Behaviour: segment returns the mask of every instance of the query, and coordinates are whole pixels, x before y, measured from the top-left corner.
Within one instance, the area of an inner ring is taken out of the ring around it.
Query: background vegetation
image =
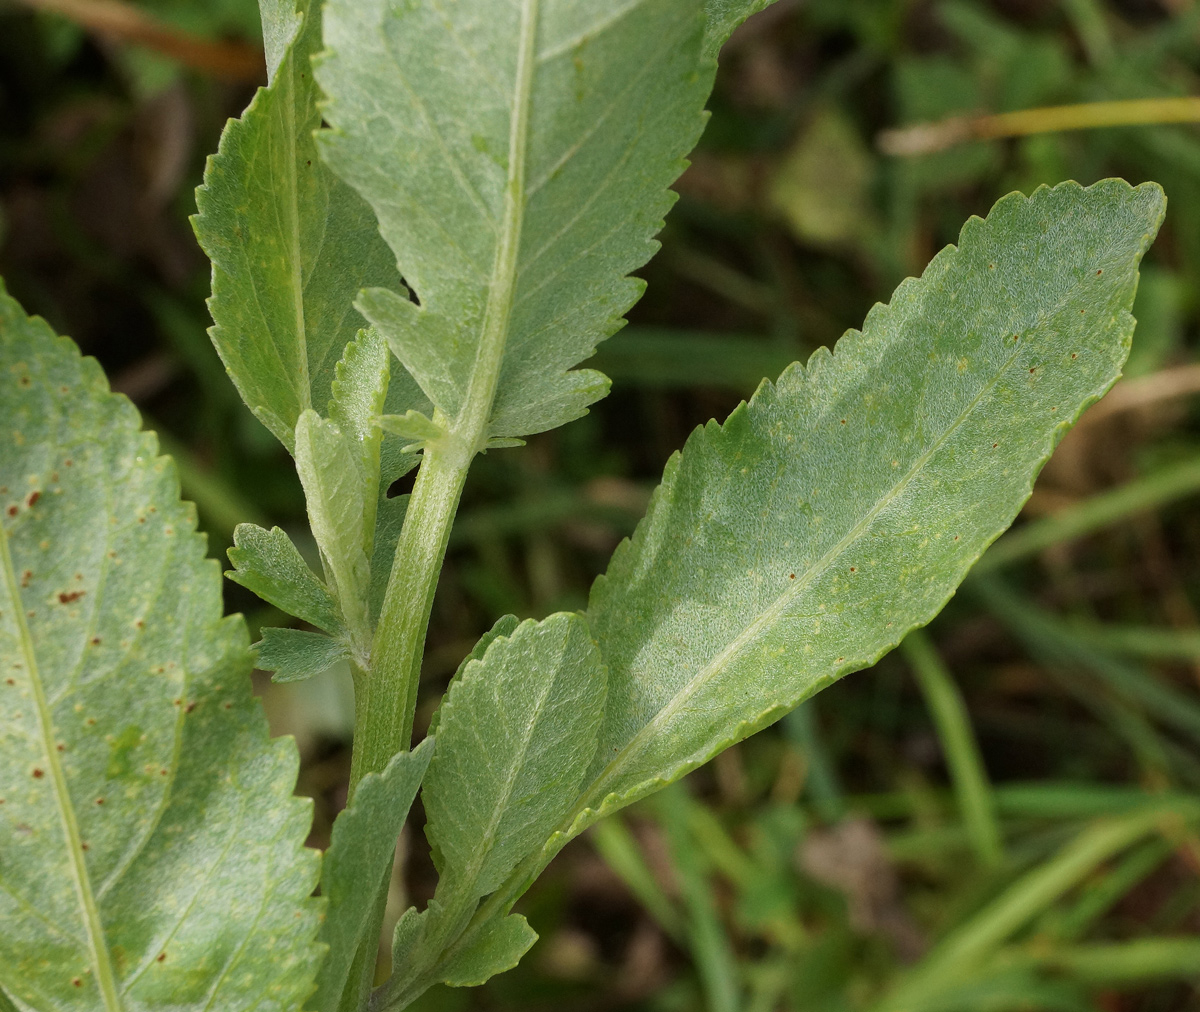
[[[567,850],[523,905],[543,939],[520,968],[475,991],[431,991],[421,1009],[709,1010],[716,1012],[1054,1009],[1153,1012],[1200,1009],[1200,515],[1200,362],[1200,134],[1192,124],[1149,124],[1043,133],[1042,126],[1083,124],[1083,111],[956,124],[947,131],[880,133],[917,123],[1056,105],[1200,95],[1200,3],[1186,0],[782,0],[737,33],[725,54],[708,132],[688,174],[629,327],[603,347],[595,363],[613,377],[613,394],[582,421],[480,460],[469,484],[433,615],[420,726],[462,656],[499,613],[535,616],[578,607],[619,539],[631,531],[666,460],[698,422],[724,415],[764,377],[836,338],[1005,192],[1074,177],[1085,184],[1108,174],[1162,182],[1171,200],[1167,224],[1144,269],[1128,376],[1061,446],[1024,513],[929,630],[664,794],[604,824]],[[226,117],[241,111],[261,73],[255,0],[148,0],[134,9],[95,0],[0,0],[0,271],[16,297],[98,358],[175,454],[215,556],[222,559],[236,522],[280,523],[300,542],[306,526],[300,489],[286,454],[241,405],[206,337],[207,265],[186,224],[201,171]],[[316,799],[313,845],[323,846],[346,793],[352,704],[345,672],[261,690],[276,732],[297,735],[304,758],[299,791]],[[419,832],[404,839],[393,885],[392,913],[430,896],[435,876]],[[226,602],[257,626],[282,620],[230,583]],[[1192,117],[1189,107],[1148,104],[1133,118]],[[971,141],[998,130],[1027,136]]]

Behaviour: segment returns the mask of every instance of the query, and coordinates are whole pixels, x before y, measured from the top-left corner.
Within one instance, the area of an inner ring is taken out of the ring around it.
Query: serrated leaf
[[[325,854],[322,876],[322,894],[328,901],[320,937],[330,948],[318,975],[318,990],[307,1005],[319,1012],[336,1012],[354,959],[368,925],[376,888],[383,874],[390,868],[399,836],[434,749],[434,738],[426,738],[415,750],[397,754],[381,774],[367,774],[359,784],[350,803],[334,822],[330,847]]]
[[[321,633],[285,628],[263,628],[261,640],[256,644],[256,666],[261,670],[275,672],[272,682],[290,682],[303,680],[322,674],[337,663],[350,657],[349,647],[343,642]]]
[[[270,532],[251,524],[239,524],[234,532],[234,547],[228,550],[228,556],[235,569],[226,573],[227,577],[284,611],[336,636],[346,632],[337,603],[323,582],[313,573],[286,533],[276,526]]]
[[[578,416],[607,390],[607,379],[591,370],[570,371],[615,330],[643,287],[628,275],[654,254],[654,234],[675,197],[668,191],[701,131],[715,64],[701,57],[704,24],[702,0],[531,0],[499,5],[398,3],[387,0],[333,0],[326,9],[326,46],[317,74],[330,101],[324,112],[333,129],[320,134],[322,154],[330,165],[369,201],[416,302],[397,284],[367,290],[358,303],[429,397],[477,451],[489,437],[513,438],[548,429]]]
[[[320,549],[343,616],[355,642],[361,644],[368,641],[367,599],[370,587],[370,565],[364,546],[365,493],[367,484],[354,440],[333,423],[310,409],[300,414],[295,431],[295,459],[297,472],[304,490],[312,533]]]
[[[220,575],[195,530],[195,508],[180,501],[175,471],[126,399],[110,394],[99,367],[39,319],[28,319],[0,286],[0,479],[3,528],[0,532],[0,734],[0,986],[23,1008],[293,1010],[310,992],[321,949],[314,943],[320,904],[311,899],[319,856],[302,848],[310,823],[310,802],[292,797],[298,759],[290,739],[269,742],[261,709],[250,693],[248,639],[241,618],[221,619]]]
[[[381,1007],[402,1007],[435,982],[473,979],[487,965],[505,963],[516,947],[512,927],[489,922],[476,927],[463,946],[479,953],[457,970],[459,951],[447,952],[464,932],[480,898],[493,891],[522,859],[542,848],[544,840],[569,811],[592,756],[603,711],[606,675],[590,633],[581,615],[560,613],[541,622],[523,621],[507,636],[498,633],[512,622],[503,618],[487,637],[486,649],[473,651],[448,691],[436,718],[437,748],[421,792],[428,821],[426,832],[437,858],[440,876],[435,896],[424,913],[410,915],[397,926],[394,942],[395,973]],[[479,940],[492,935],[504,944]]]
[[[481,985],[493,976],[514,968],[539,937],[522,915],[511,914],[489,923],[472,941],[470,945],[454,955],[441,969],[443,983],[456,987],[472,987]]]
[[[1074,183],[1001,199],[987,218],[966,223],[958,246],[941,251],[919,280],[908,280],[831,354],[824,349],[764,387],[722,425],[712,422],[692,434],[682,454],[671,458],[648,515],[593,588],[587,615],[610,670],[609,700],[591,785],[579,801],[575,833],[596,817],[674,780],[775,719],[842,675],[869,665],[937,613],[982,551],[1007,527],[1031,491],[1032,480],[1071,420],[1112,385],[1128,352],[1138,264],[1161,222],[1165,202],[1159,187],[1108,180],[1085,189]]]
[[[338,358],[364,322],[351,306],[356,292],[365,285],[399,286],[393,257],[379,236],[371,209],[351,188],[337,179],[319,159],[312,134],[322,123],[309,59],[321,45],[320,4],[304,0],[289,13],[286,0],[273,0],[263,11],[269,66],[277,62],[268,87],[260,89],[242,118],[229,122],[197,192],[198,215],[192,220],[200,243],[213,262],[212,339],[244,401],[291,451],[294,427],[302,410],[327,403]]]
[[[521,623],[516,616],[509,614],[501,617],[493,624],[492,628],[480,638],[460,663],[450,682],[451,686],[461,679],[468,666],[474,661],[480,661],[493,641],[501,637],[511,637]],[[432,716],[427,733],[429,735],[436,735],[443,708],[439,706]],[[440,869],[440,859],[438,865]]]
[[[428,820],[427,836],[443,857],[439,892],[466,890],[473,899],[491,893],[518,862],[539,845],[567,811],[593,754],[605,698],[605,672],[586,624],[579,615],[562,613],[540,622],[523,621],[510,636],[496,636],[479,660],[469,662],[445,698],[437,726],[438,747],[425,780],[423,800]]]

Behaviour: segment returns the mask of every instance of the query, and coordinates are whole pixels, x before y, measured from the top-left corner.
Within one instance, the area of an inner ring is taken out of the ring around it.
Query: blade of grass
[[[971,918],[947,935],[918,967],[908,974],[874,1007],[876,1012],[898,1012],[927,1004],[940,993],[963,982],[1008,939],[1068,891],[1085,879],[1096,867],[1155,830],[1166,820],[1184,818],[1194,822],[1200,815],[1200,804],[1192,801],[1186,805],[1149,804],[1142,810],[1118,819],[1104,820],[1088,826],[1050,859],[1028,872]]]
[[[974,117],[955,117],[938,122],[914,124],[906,127],[882,131],[877,138],[878,149],[888,155],[913,156],[934,153],[967,142],[1048,133],[1123,126],[1139,126],[1200,121],[1200,96],[1173,97],[1096,102],[1026,109],[1012,112]]]
[[[817,812],[825,822],[835,822],[844,816],[847,806],[836,772],[834,764],[822,739],[816,718],[816,699],[810,699],[786,715],[781,722],[785,733],[794,746],[800,751],[806,764],[806,777],[805,784]]]
[[[972,577],[977,577],[1028,557],[1056,544],[1088,534],[1139,513],[1145,512],[1200,491],[1200,457],[1193,457],[1138,478],[1118,488],[1091,497],[1076,505],[1029,523],[1003,536],[986,553],[975,566]]]
[[[1152,838],[1129,852],[1106,874],[1084,886],[1073,904],[1056,915],[1048,918],[1043,932],[1062,942],[1071,942],[1081,937],[1097,920],[1164,861],[1174,849],[1169,842],[1161,838]]]
[[[1145,626],[1119,625],[1072,620],[1066,624],[1073,635],[1100,648],[1114,653],[1160,661],[1200,661],[1200,630],[1163,628]]]
[[[656,924],[677,944],[684,945],[684,932],[682,919],[674,903],[662,889],[646,861],[636,840],[622,816],[618,814],[599,822],[589,830],[589,838],[599,855],[616,875],[623,881]]]
[[[737,959],[722,921],[701,854],[690,829],[690,811],[694,804],[683,785],[677,784],[659,794],[655,807],[666,835],[683,902],[687,915],[685,930],[691,952],[704,994],[707,1012],[739,1012],[741,1001]]]
[[[1010,628],[1024,641],[1068,668],[1083,668],[1102,679],[1122,696],[1137,703],[1150,715],[1162,723],[1183,732],[1200,742],[1200,705],[1188,696],[1164,683],[1144,668],[1110,656],[1076,633],[1064,622],[1026,604],[998,579],[972,581],[972,588],[998,619]]]
[[[1041,966],[1090,987],[1108,987],[1141,984],[1155,979],[1174,980],[1196,980],[1200,975],[1200,939],[1193,937],[1147,938],[1117,943],[1097,943],[1067,947],[1033,957]]]
[[[925,631],[918,628],[906,637],[901,647],[915,675],[935,724],[960,811],[977,857],[983,867],[993,869],[1004,862],[1003,844],[992,789],[962,695]]]

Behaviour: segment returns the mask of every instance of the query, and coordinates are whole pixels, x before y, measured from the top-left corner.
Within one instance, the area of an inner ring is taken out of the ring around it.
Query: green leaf
[[[523,621],[510,636],[495,636],[480,660],[471,660],[447,694],[437,726],[438,748],[426,778],[422,797],[428,819],[427,837],[442,856],[440,891],[465,889],[474,899],[493,891],[517,863],[540,844],[569,808],[592,757],[604,705],[605,672],[585,621],[578,615],[562,613],[540,622]]]
[[[275,606],[333,635],[341,635],[345,629],[337,603],[323,582],[313,573],[285,532],[276,526],[270,532],[251,524],[239,524],[234,532],[235,546],[227,552],[235,570],[225,573],[228,578],[245,587]]]
[[[370,586],[369,558],[364,548],[365,480],[356,443],[334,423],[308,409],[300,415],[295,432],[295,459],[297,471],[304,489],[312,533],[320,549],[326,569],[336,590],[336,596],[347,625],[357,645],[369,642],[367,603]]]
[[[501,637],[510,638],[521,623],[516,616],[509,614],[498,619],[490,630],[481,636],[469,653],[460,663],[450,684],[454,685],[461,679],[468,666],[474,661],[481,661],[492,642]],[[444,707],[440,705],[433,715],[427,733],[429,735],[436,735]]]
[[[362,493],[363,515],[361,526],[364,554],[368,559],[372,556],[380,489],[382,432],[376,423],[384,408],[390,378],[389,353],[385,343],[376,331],[369,329],[359,333],[357,339],[348,344],[336,368],[336,377],[332,385],[332,399],[329,405],[329,416],[347,438],[351,447],[357,449],[364,489]]]
[[[653,237],[675,197],[668,190],[700,134],[715,63],[700,56],[704,25],[701,0],[646,0],[616,4],[603,0],[533,0],[490,6],[485,17],[476,5],[334,0],[326,7],[326,44],[317,74],[330,101],[324,113],[334,129],[320,133],[322,155],[371,204],[415,302],[399,284],[369,289],[357,303],[473,453],[490,437],[513,438],[557,426],[580,415],[607,390],[606,378],[591,370],[570,371],[616,329],[644,286],[628,276],[655,252]]]
[[[272,0],[263,12],[269,69],[274,65],[270,86],[259,90],[243,117],[229,123],[197,193],[198,214],[193,221],[201,245],[212,260],[212,339],[244,401],[291,451],[294,429],[301,411],[328,402],[338,359],[364,321],[351,307],[356,292],[365,285],[398,286],[392,255],[379,236],[370,207],[320,161],[312,135],[322,122],[309,60],[321,44],[320,5],[302,0],[298,15],[282,0]]]
[[[491,922],[473,939],[471,944],[460,951],[442,969],[443,983],[456,987],[472,987],[481,985],[493,976],[514,968],[539,937],[522,915],[511,914]]]
[[[794,365],[721,424],[710,422],[670,462],[647,516],[592,589],[588,617],[611,675],[608,704],[597,757],[572,831],[682,775],[777,718],[842,675],[869,665],[937,613],[984,549],[1007,527],[1031,491],[1034,477],[1071,421],[1112,385],[1129,350],[1138,264],[1161,222],[1165,202],[1159,187],[1106,180],[1085,190],[1074,182],[1000,200],[986,220],[970,219],[958,246],[941,251],[919,280],[908,280],[831,354],[822,348],[806,366]]]
[[[256,666],[262,670],[275,672],[272,682],[288,682],[304,680],[323,673],[340,661],[350,657],[349,647],[343,642],[323,634],[301,630],[280,628],[263,628],[261,641],[255,645],[257,653]]]
[[[291,739],[268,742],[266,722],[250,692],[248,639],[241,618],[221,618],[220,574],[196,532],[194,508],[180,501],[176,473],[127,400],[109,393],[100,368],[38,319],[28,319],[0,286],[0,501],[0,727],[0,869],[0,985],[22,1008],[232,1010],[298,1008],[310,991],[321,950],[314,942],[320,905],[311,899],[319,856],[302,848],[310,823],[310,802],[292,797],[298,758]]]
[[[318,990],[308,1005],[319,1012],[335,1012],[347,981],[353,961],[369,922],[377,884],[392,864],[396,843],[433,753],[434,738],[426,738],[414,751],[398,753],[381,774],[367,774],[359,784],[348,807],[335,819],[330,847],[325,854],[321,885],[327,905],[320,937],[330,948],[318,975]]]
[[[474,980],[488,966],[511,967],[536,936],[512,923],[501,926],[496,919],[475,927],[460,949],[452,947],[469,922],[479,899],[496,889],[519,862],[541,849],[545,839],[569,811],[593,754],[604,705],[606,674],[586,624],[580,615],[559,613],[540,622],[526,621],[511,629],[512,617],[501,619],[459,671],[436,717],[437,750],[424,781],[422,796],[428,822],[426,830],[441,873],[435,896],[424,913],[410,915],[396,927],[393,962],[397,969],[381,1007],[402,1007],[435,982]]]

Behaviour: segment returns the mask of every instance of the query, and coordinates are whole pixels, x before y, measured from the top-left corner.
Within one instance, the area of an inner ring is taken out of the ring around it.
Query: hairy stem
[[[356,723],[351,774],[351,795],[365,773],[382,771],[394,755],[410,747],[423,647],[434,596],[452,524],[473,453],[451,437],[426,448],[397,547],[391,575],[372,646],[370,671],[358,679],[356,690]]]

